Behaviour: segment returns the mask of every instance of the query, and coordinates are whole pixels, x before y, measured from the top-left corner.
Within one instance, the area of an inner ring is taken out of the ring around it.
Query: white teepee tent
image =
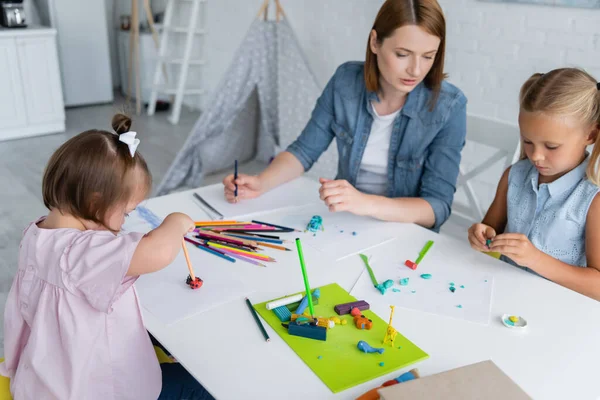
[[[211,104],[201,115],[157,190],[157,194],[162,195],[181,187],[200,187],[203,175],[233,167],[234,159],[243,162],[255,159],[266,163],[274,156],[277,148],[284,149],[298,136],[308,121],[317,99],[321,91],[279,3],[275,0],[277,8],[277,21],[270,21],[261,17],[270,0],[265,0],[258,19],[254,22],[236,52],[233,60],[213,95]],[[337,169],[337,153],[333,145],[310,170],[310,176],[334,176]]]

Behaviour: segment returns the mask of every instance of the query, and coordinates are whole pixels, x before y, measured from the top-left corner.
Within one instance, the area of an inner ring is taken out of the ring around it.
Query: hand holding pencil
[[[239,174],[236,180],[234,174],[229,174],[223,181],[225,199],[230,203],[235,203],[239,201],[259,197],[263,192],[261,181],[257,176],[243,174]],[[237,198],[235,195],[236,185],[237,183]]]

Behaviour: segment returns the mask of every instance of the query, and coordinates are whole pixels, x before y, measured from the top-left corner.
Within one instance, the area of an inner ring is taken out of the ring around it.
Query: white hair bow
[[[140,140],[135,137],[136,136],[136,132],[130,131],[119,135],[119,141],[120,141],[128,145],[129,150],[132,157],[134,157],[136,149],[140,143]]]

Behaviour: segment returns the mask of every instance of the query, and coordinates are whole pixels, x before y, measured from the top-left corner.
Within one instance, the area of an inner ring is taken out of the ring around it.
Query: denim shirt
[[[418,197],[427,201],[434,211],[435,223],[432,229],[437,231],[450,215],[458,175],[462,149],[465,143],[466,129],[466,96],[457,88],[444,80],[434,109],[430,112],[430,102],[433,92],[421,82],[409,95],[394,123],[389,149],[387,174],[388,184],[387,198]],[[339,155],[337,179],[345,179],[355,187],[361,162],[373,121],[370,101],[379,101],[376,93],[367,91],[364,78],[364,62],[347,62],[339,67],[325,88],[314,109],[310,120],[300,136],[286,149],[302,163],[305,170],[309,170],[335,137]]]
[[[539,184],[539,173],[529,159],[522,160],[513,165],[509,172],[507,198],[507,225],[504,233],[520,233],[526,235],[536,248],[558,260],[571,265],[583,267],[587,266],[585,239],[587,215],[592,202],[600,189],[586,178],[586,171],[589,161],[589,155],[581,164],[552,183]],[[502,255],[502,260],[518,266],[514,261]],[[529,272],[535,272],[525,267]]]

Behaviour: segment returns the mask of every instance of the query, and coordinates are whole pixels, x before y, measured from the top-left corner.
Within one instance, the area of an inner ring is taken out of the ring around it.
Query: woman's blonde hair
[[[545,74],[537,73],[533,74],[523,85],[520,92],[520,109],[527,112],[539,112],[555,116],[565,116],[574,117],[582,123],[595,129],[600,128],[600,94],[599,85],[594,78],[582,69],[572,68],[563,68],[553,70]],[[599,135],[596,135],[594,147],[586,172],[588,179],[596,185],[600,185],[600,173],[597,166],[600,155]],[[522,145],[521,158],[524,158],[524,150]]]

